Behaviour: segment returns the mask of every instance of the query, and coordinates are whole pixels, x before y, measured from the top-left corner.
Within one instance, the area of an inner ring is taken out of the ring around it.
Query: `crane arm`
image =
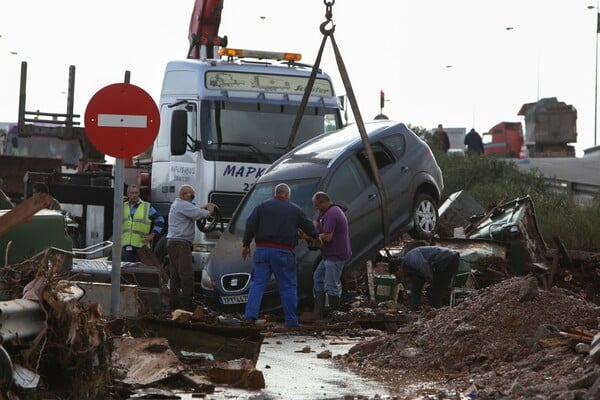
[[[189,43],[190,45],[187,57],[189,59],[201,59],[201,46],[206,47],[206,58],[214,58],[214,48],[220,46],[226,46],[227,41],[227,37],[219,37],[218,33],[223,5],[224,0],[196,0],[191,17],[189,28]]]

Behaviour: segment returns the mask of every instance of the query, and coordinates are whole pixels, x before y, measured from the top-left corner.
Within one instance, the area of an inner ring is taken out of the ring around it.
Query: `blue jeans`
[[[278,287],[284,314],[284,322],[286,326],[299,326],[297,307],[297,278],[296,261],[294,253],[288,250],[268,247],[257,247],[253,256],[254,265],[248,300],[246,305],[245,314],[246,319],[257,318],[259,313],[263,295],[266,287],[273,273]]]
[[[316,269],[313,275],[313,287],[316,292],[326,292],[329,297],[339,297],[341,293],[340,294],[339,284],[345,261],[331,260],[321,260]]]

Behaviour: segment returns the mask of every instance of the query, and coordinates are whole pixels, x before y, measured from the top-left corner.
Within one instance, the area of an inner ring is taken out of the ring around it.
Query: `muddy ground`
[[[589,334],[597,333],[600,316],[600,307],[584,299],[572,291],[555,287],[548,291],[540,290],[534,277],[514,277],[484,289],[452,308],[447,307],[437,310],[430,309],[408,314],[415,319],[392,333],[366,341],[351,348],[347,354],[339,357],[341,363],[350,367],[363,376],[379,380],[395,388],[397,399],[412,399],[422,395],[432,399],[455,399],[472,392],[471,399],[586,399],[600,399],[600,368],[589,355]],[[579,339],[573,332],[586,332]]]
[[[376,306],[353,300],[346,302],[342,311],[333,315],[329,325],[305,326],[301,330],[282,332],[280,321],[265,324],[263,331],[270,346],[278,347],[276,335],[284,333],[322,338],[347,338],[357,343],[341,354],[334,352],[333,359],[316,359],[317,365],[354,371],[337,382],[341,388],[359,382],[358,390],[334,392],[331,388],[317,388],[314,398],[343,399],[492,399],[583,400],[600,399],[600,366],[590,357],[590,341],[599,329],[600,306],[586,298],[598,298],[585,288],[598,281],[596,269],[587,269],[586,275],[557,274],[553,283],[567,286],[571,289],[554,286],[549,290],[542,290],[538,278],[532,276],[507,278],[464,298],[457,306],[433,310],[426,305],[418,312],[409,311],[404,305],[389,301]],[[122,336],[107,332],[98,310],[74,301],[61,305],[53,297],[59,286],[51,284],[44,293],[48,315],[46,334],[39,335],[30,346],[14,356],[14,361],[41,374],[42,382],[35,393],[45,393],[41,398],[63,399],[78,398],[129,398],[115,382],[108,359],[111,339]],[[290,352],[290,345],[283,347],[284,364],[294,373],[287,379],[265,373],[266,391],[246,391],[248,399],[273,399],[274,379],[285,384],[274,393],[289,393],[289,399],[296,399],[297,377],[305,373],[302,368],[315,361],[316,355]],[[362,378],[380,384],[386,391],[366,390],[361,395],[360,382]],[[11,399],[32,399],[30,390],[13,390]],[[193,398],[211,398],[211,393],[195,393]],[[259,358],[257,369],[264,371],[270,369]],[[180,380],[172,381],[180,389]],[[297,350],[305,345],[298,343]]]

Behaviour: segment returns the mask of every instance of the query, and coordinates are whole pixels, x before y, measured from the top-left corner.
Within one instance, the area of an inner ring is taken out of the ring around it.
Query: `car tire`
[[[413,239],[420,240],[430,239],[435,233],[437,229],[438,219],[438,211],[436,203],[430,195],[423,193],[418,193],[415,197],[412,214],[413,223],[413,227],[409,232],[409,234]]]

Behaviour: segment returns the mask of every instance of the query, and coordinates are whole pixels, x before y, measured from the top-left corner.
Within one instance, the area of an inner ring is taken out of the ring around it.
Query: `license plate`
[[[221,303],[224,304],[238,304],[247,303],[248,297],[248,295],[237,295],[235,296],[222,296],[221,299]]]

